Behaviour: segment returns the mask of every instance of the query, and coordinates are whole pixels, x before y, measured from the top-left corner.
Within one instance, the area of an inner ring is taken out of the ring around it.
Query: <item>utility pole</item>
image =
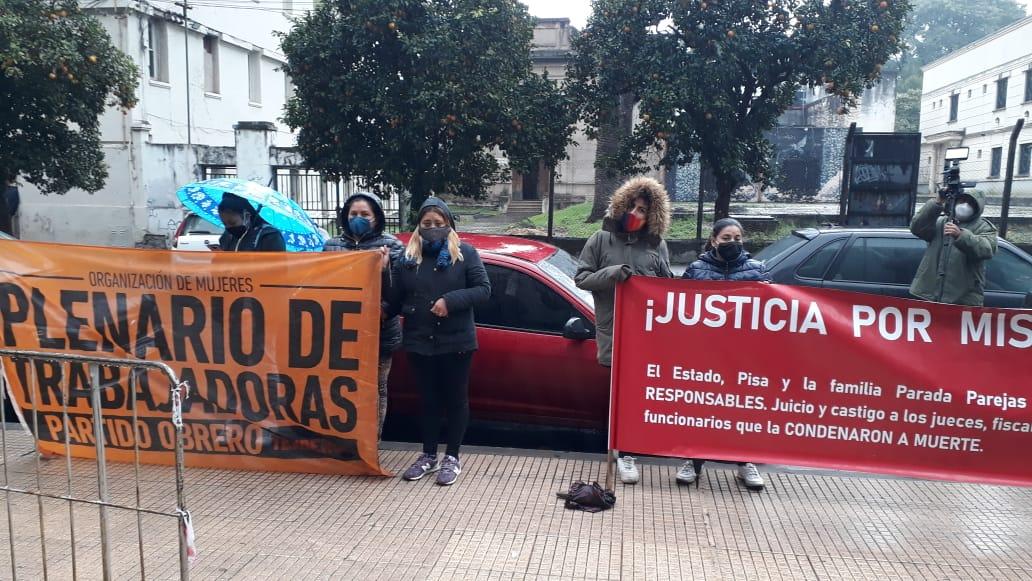
[[[175,2],[174,4],[181,7],[184,23],[184,49],[185,71],[186,111],[187,151],[187,157],[188,163],[191,163],[190,158],[192,151],[192,126],[191,103],[190,71],[189,48],[189,37],[188,0],[184,0],[181,2]],[[194,170],[194,178],[198,177]]]

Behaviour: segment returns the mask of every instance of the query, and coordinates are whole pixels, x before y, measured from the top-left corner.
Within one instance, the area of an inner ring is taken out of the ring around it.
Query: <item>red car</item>
[[[491,301],[475,310],[479,350],[474,356],[470,384],[471,419],[498,422],[596,430],[605,430],[607,425],[609,386],[609,370],[597,364],[593,302],[590,293],[577,288],[573,280],[577,265],[576,259],[566,252],[549,244],[511,236],[462,234],[461,240],[475,246],[485,264],[492,286]],[[418,393],[402,350],[395,355],[389,386],[389,415],[394,416],[418,417]],[[409,235],[403,234],[398,237],[407,243]]]

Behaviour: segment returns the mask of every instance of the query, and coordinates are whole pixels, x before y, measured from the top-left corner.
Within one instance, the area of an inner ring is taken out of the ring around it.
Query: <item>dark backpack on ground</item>
[[[569,491],[556,493],[558,497],[565,500],[565,508],[575,510],[581,510],[594,513],[609,509],[615,506],[616,498],[612,491],[604,490],[597,482],[587,483],[580,480],[571,484]]]

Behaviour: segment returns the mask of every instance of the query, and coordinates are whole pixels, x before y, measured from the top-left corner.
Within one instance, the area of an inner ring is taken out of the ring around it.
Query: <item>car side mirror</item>
[[[565,323],[563,334],[564,338],[580,341],[595,338],[595,330],[586,320],[580,317],[572,317]]]

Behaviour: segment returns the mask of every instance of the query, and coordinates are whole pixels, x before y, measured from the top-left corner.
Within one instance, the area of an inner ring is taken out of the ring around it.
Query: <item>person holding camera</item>
[[[937,198],[928,201],[915,215],[910,226],[911,233],[929,243],[910,288],[910,293],[916,297],[930,301],[958,305],[983,306],[986,274],[986,262],[994,256],[997,248],[997,228],[982,216],[985,206],[985,197],[980,191],[958,193],[953,199],[953,219],[949,214],[950,202],[941,191]]]

